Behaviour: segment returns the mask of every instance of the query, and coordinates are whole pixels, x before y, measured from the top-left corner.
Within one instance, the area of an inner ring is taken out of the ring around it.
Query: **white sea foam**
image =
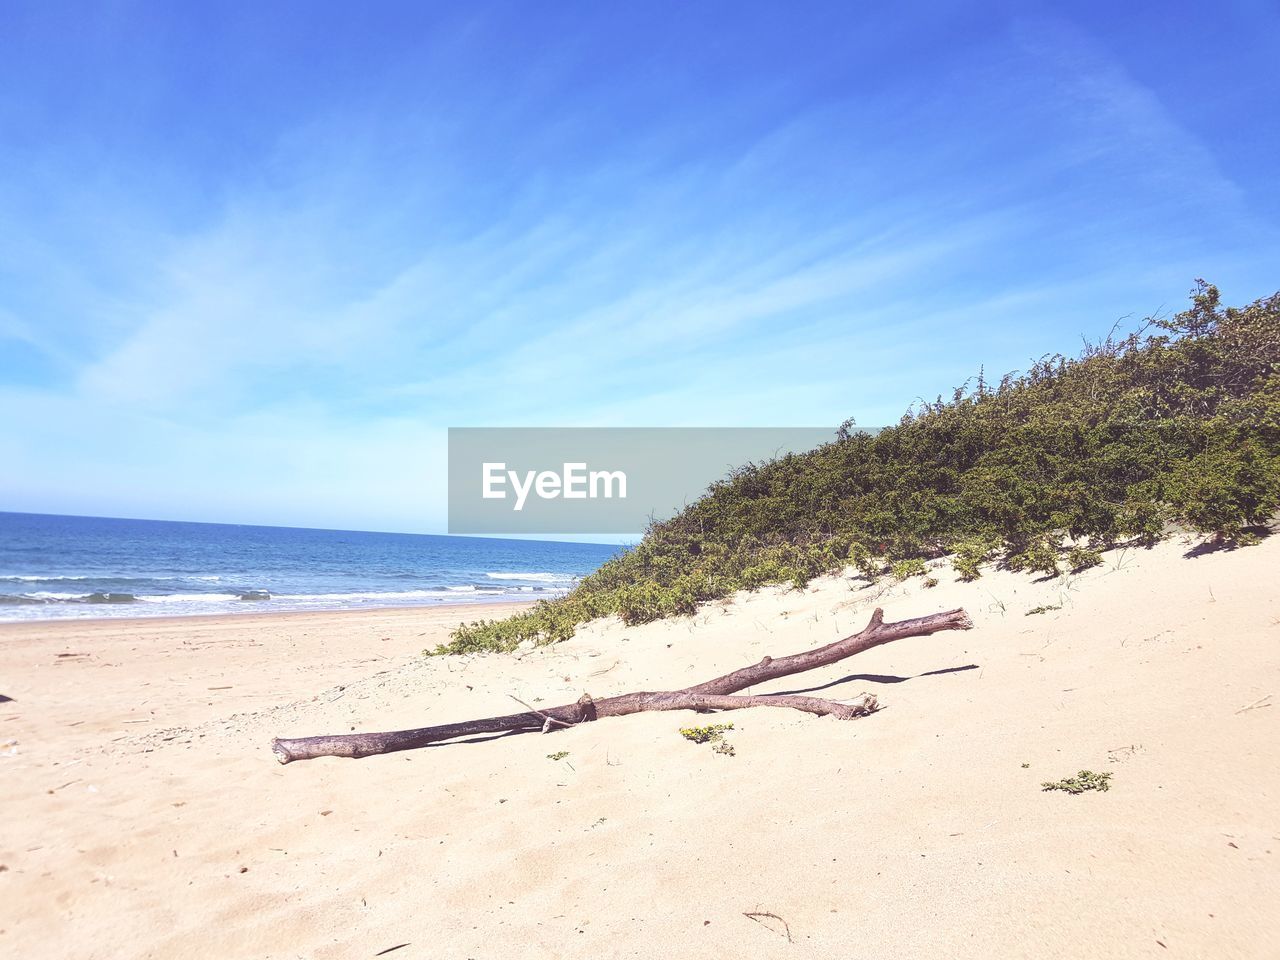
[[[454,588],[442,588],[389,592],[365,591],[338,593],[308,594],[273,594],[270,602],[280,601],[294,603],[321,602],[386,602],[395,603],[414,600],[455,598],[458,591]],[[478,591],[494,595],[499,591]]]
[[[405,601],[456,598],[459,594],[480,596],[491,598],[510,593],[531,592],[539,588],[523,585],[508,587],[465,585],[402,591],[362,591],[306,594],[272,594],[262,597],[245,597],[244,593],[196,593],[144,594],[134,596],[137,602],[151,604],[224,604],[229,602],[244,603],[285,603],[289,604],[354,602],[359,603],[377,602],[400,603]],[[87,594],[51,591],[33,591],[18,595],[25,599],[54,602],[60,601],[69,602],[88,600]]]
[[[567,584],[576,582],[578,578],[573,576],[547,572],[489,572],[484,575],[489,579],[512,581],[527,581],[549,583],[563,583]]]
[[[215,593],[144,594],[135,596],[132,601],[90,601],[87,594],[43,591],[22,594],[30,603],[0,604],[0,621],[53,618],[158,616],[237,613],[260,611],[322,611],[384,606],[388,607],[442,604],[466,604],[527,599],[535,590],[549,597],[562,594],[568,589],[549,586],[512,585],[461,590],[444,587],[391,592],[359,591],[346,593],[272,594],[267,598],[243,598],[241,594]]]
[[[151,603],[180,603],[203,602],[221,602],[240,599],[240,595],[231,593],[176,593],[161,595],[142,595],[137,597],[139,601]]]
[[[81,575],[25,575],[11,574],[9,575],[0,575],[0,581],[25,582],[72,582],[96,580],[125,582],[132,581],[144,581],[165,582],[185,579],[207,581],[217,581],[222,579],[218,575],[185,577],[176,575],[142,574],[103,574]]]
[[[96,579],[101,577],[93,576],[49,576],[27,575],[5,575],[0,577],[0,581],[31,582],[45,582],[78,581]]]

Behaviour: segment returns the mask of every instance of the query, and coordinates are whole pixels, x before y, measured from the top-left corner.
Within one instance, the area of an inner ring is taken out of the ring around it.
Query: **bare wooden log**
[[[476,735],[544,731],[609,717],[649,711],[689,709],[702,710],[725,710],[764,706],[778,706],[849,719],[872,712],[876,707],[875,697],[864,697],[860,703],[848,704],[806,696],[731,696],[737,692],[763,682],[829,665],[879,645],[906,637],[930,635],[944,630],[969,630],[973,624],[963,608],[887,624],[877,607],[868,626],[856,634],[814,650],[780,658],[765,657],[759,663],[682,690],[657,692],[636,692],[597,700],[585,695],[575,703],[514,714],[406,730],[272,740],[272,750],[281,764],[323,756],[356,758],[422,747],[438,742]]]
[[[548,731],[559,725],[570,726],[604,717],[621,716],[642,712],[681,710],[728,710],[766,706],[791,708],[818,715],[831,715],[841,719],[851,719],[874,712],[878,704],[874,695],[864,695],[852,704],[812,697],[792,695],[765,696],[697,694],[683,691],[639,692],[598,700],[585,696],[571,706],[408,730],[360,734],[348,734],[272,740],[272,750],[281,764],[323,756],[356,758],[418,748],[461,737],[488,734]]]
[[[923,636],[949,630],[969,630],[973,625],[968,615],[962,608],[912,619],[884,624],[882,609],[876,608],[867,627],[858,633],[814,650],[776,659],[766,656],[760,662],[687,689],[699,693],[730,693],[770,680],[814,669],[834,663],[888,642],[908,637]]]

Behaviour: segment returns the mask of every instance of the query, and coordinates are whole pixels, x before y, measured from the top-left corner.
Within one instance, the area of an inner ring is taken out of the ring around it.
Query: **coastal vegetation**
[[[944,398],[914,404],[897,424],[875,433],[860,432],[850,420],[824,447],[738,468],[680,514],[651,525],[640,542],[584,578],[573,592],[510,618],[462,624],[433,654],[512,650],[522,642],[547,643],[566,639],[584,622],[613,614],[629,625],[695,612],[698,604],[771,583],[802,587],[812,578],[852,567],[868,580],[888,575],[900,580],[926,574],[928,562],[947,558],[959,580],[976,580],[989,563],[1049,578],[1097,565],[1101,550],[1126,542],[1152,544],[1179,527],[1227,546],[1249,545],[1280,507],[1280,293],[1241,308],[1222,308],[1218,288],[1198,280],[1188,310],[1171,317],[1151,319],[1130,334],[1086,345],[1080,356],[1048,355],[992,384],[982,372]]]

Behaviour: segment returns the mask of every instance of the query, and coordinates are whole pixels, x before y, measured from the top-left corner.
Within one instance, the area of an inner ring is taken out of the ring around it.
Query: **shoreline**
[[[262,618],[268,620],[373,614],[383,615],[401,612],[407,617],[427,611],[466,609],[491,614],[496,611],[518,612],[535,606],[539,601],[520,598],[509,600],[489,600],[473,602],[446,602],[423,604],[397,604],[382,606],[375,605],[309,610],[264,610],[222,611],[211,613],[137,615],[133,616],[72,616],[0,621],[0,635],[25,629],[66,629],[74,625],[100,626],[105,625],[137,626],[159,624],[177,625],[220,621],[231,619],[239,622]]]

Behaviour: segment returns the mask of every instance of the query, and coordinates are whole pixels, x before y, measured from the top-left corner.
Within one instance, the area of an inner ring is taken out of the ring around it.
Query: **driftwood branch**
[[[801,695],[733,695],[739,691],[764,682],[825,666],[894,640],[952,630],[969,630],[973,624],[962,609],[886,624],[881,610],[876,608],[867,627],[856,634],[817,649],[776,659],[767,656],[756,664],[685,689],[661,692],[636,692],[597,700],[585,695],[572,704],[508,715],[407,730],[272,740],[272,750],[280,763],[325,756],[357,758],[422,747],[438,742],[474,735],[543,731],[638,712],[673,710],[727,710],[764,706],[785,707],[848,720],[875,711],[876,699],[868,695],[853,705]]]

